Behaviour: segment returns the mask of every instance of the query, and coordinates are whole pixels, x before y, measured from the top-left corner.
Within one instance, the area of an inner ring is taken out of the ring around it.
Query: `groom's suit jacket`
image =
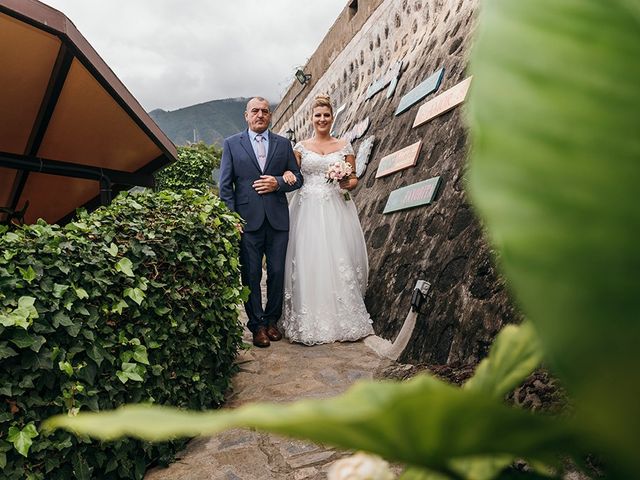
[[[302,186],[303,181],[289,140],[269,131],[269,145],[264,173],[260,168],[252,146],[248,131],[246,130],[224,140],[221,166],[219,192],[220,197],[232,211],[236,211],[245,221],[244,231],[250,232],[260,229],[266,217],[273,229],[287,231],[289,228],[289,216],[287,199],[285,193],[298,189]],[[260,195],[256,192],[252,185],[262,175],[270,175],[275,177],[280,187],[277,191]],[[295,185],[288,185],[281,176],[289,169],[297,178]]]

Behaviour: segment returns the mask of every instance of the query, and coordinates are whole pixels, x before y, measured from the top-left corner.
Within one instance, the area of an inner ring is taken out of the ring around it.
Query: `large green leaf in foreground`
[[[519,326],[509,325],[503,328],[491,348],[491,354],[479,364],[473,376],[465,384],[463,388],[485,393],[499,400],[516,387],[533,371],[539,366],[542,360],[542,349],[531,323],[526,322]]]
[[[99,414],[85,413],[76,417],[60,416],[46,422],[49,428],[62,427],[103,439],[109,439],[127,435],[152,440],[166,439],[172,437],[211,434],[227,428],[248,426],[331,444],[351,449],[368,450],[389,459],[477,480],[492,478],[516,456],[554,461],[556,452],[579,452],[579,441],[563,421],[531,414],[504,406],[497,398],[512,386],[521,382],[538,364],[537,343],[535,333],[529,324],[506,327],[499,335],[487,358],[480,364],[476,379],[462,390],[425,375],[406,383],[370,382],[358,384],[341,397],[325,400],[307,400],[288,405],[250,405],[236,409],[205,413],[180,412],[173,409],[147,406],[129,406],[113,412]]]
[[[126,406],[112,412],[100,414],[86,413],[77,417],[60,416],[48,421],[47,428],[63,427],[103,439],[111,439],[126,435],[153,441],[173,436],[209,435],[231,427],[252,427],[348,448],[358,448],[379,454],[385,458],[420,466],[440,468],[453,458],[503,453],[554,459],[554,453],[577,441],[559,420],[530,414],[524,411],[504,406],[479,393],[454,387],[426,375],[422,375],[404,383],[386,382],[363,382],[356,385],[344,395],[326,400],[303,400],[290,405],[272,404],[254,404],[235,409],[201,413],[141,405]]]
[[[640,249],[638,245],[640,218],[640,14],[638,3],[628,0],[489,0],[484,2],[472,67],[474,83],[470,104],[473,156],[470,172],[470,192],[499,253],[503,270],[526,314],[534,323],[550,361],[574,397],[579,418],[616,462],[632,468],[639,446],[640,417],[638,413],[640,353]]]

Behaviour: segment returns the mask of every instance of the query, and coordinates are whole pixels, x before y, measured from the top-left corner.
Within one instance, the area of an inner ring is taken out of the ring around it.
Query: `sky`
[[[273,102],[278,102],[293,80],[295,70],[306,63],[346,4],[347,0],[60,0],[43,0],[46,4],[63,12],[73,23],[147,111],[158,108],[172,110],[216,99],[262,95]]]

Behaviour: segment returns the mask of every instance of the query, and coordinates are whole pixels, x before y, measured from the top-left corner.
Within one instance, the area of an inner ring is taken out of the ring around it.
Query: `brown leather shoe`
[[[266,330],[266,331],[268,338],[272,341],[278,341],[282,339],[282,335],[275,325],[269,325]]]
[[[270,342],[269,337],[267,334],[267,327],[259,327],[256,332],[253,333],[253,344],[258,347],[264,348],[270,346]]]

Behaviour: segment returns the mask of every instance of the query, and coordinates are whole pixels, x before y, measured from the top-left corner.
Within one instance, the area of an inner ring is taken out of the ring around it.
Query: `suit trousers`
[[[289,231],[275,230],[266,219],[258,230],[243,233],[241,238],[240,249],[241,275],[243,284],[250,289],[250,295],[245,307],[248,318],[247,328],[255,333],[259,327],[274,324],[278,321],[282,313],[284,278],[284,271]],[[263,256],[266,257],[267,277],[267,303],[263,309],[261,292],[262,264]]]

